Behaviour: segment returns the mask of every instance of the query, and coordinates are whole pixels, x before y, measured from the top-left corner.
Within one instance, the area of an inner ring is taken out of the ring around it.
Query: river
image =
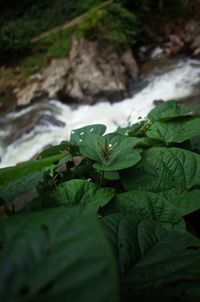
[[[101,123],[107,125],[107,132],[113,131],[119,126],[125,126],[129,123],[137,122],[138,118],[145,118],[148,113],[153,107],[153,100],[160,100],[179,99],[196,95],[200,95],[200,61],[185,58],[177,60],[169,64],[155,68],[150,72],[143,74],[135,87],[133,88],[131,97],[120,102],[109,104],[109,100],[100,102],[92,106],[86,105],[82,105],[76,108],[62,103],[57,100],[53,100],[37,103],[19,111],[6,114],[0,116],[0,167],[11,166],[23,161],[30,159],[47,146],[59,143],[61,141],[69,138],[71,130],[90,124]]]

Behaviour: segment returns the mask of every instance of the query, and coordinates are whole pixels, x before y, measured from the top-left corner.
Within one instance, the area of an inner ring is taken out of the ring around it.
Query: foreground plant
[[[16,301],[75,301],[146,301],[176,301],[200,301],[200,229],[198,224],[200,204],[200,106],[185,106],[169,100],[152,110],[145,121],[123,128],[119,128],[113,133],[105,134],[107,128],[103,125],[91,125],[72,131],[70,140],[43,151],[37,160],[28,162],[0,170],[0,281],[0,300],[5,302]]]

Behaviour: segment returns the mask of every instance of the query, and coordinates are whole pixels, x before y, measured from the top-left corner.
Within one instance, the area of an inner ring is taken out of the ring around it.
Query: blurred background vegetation
[[[145,23],[155,14],[162,15],[161,17],[172,18],[192,16],[195,10],[195,5],[198,0],[144,0],[114,0],[106,6],[94,11],[94,8],[106,1],[100,0],[39,0],[0,0],[0,57],[2,62],[8,58],[11,63],[13,57],[23,55],[32,51],[33,46],[30,42],[33,37],[37,36],[43,32],[69,21],[89,11],[89,13],[84,19],[80,26],[76,27],[77,36],[81,37],[85,36],[90,39],[94,39],[103,43],[109,43],[116,47],[124,45],[125,46],[134,44],[138,40],[141,33],[143,32]],[[63,56],[68,53],[70,46],[70,37],[74,32],[75,28],[69,28],[71,29],[46,39],[35,46],[36,52],[45,52],[47,58]]]

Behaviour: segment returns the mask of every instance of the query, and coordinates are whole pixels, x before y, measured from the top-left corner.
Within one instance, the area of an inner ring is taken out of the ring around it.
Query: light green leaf
[[[177,148],[161,148],[152,148],[148,150],[143,153],[143,157],[140,163],[133,168],[128,169],[120,173],[120,178],[126,190],[142,190],[154,192],[159,192],[169,190],[173,188],[177,188],[183,191],[188,190],[195,186],[200,184],[200,155],[192,152]]]
[[[77,145],[82,145],[85,138],[92,134],[101,135],[103,135],[104,134],[106,130],[106,126],[101,124],[93,124],[95,125],[91,125],[83,127],[78,129],[72,130],[70,138],[70,143]]]
[[[99,170],[108,171],[114,171],[124,169],[131,166],[135,165],[139,161],[141,157],[138,151],[134,150],[133,148],[135,144],[135,138],[127,138],[121,135],[116,134],[112,133],[113,134],[108,134],[104,136],[92,135],[88,136],[86,140],[84,141],[84,145],[80,147],[80,151],[82,155],[91,159],[97,162],[93,165],[95,169]]]
[[[65,301],[82,302],[95,301],[101,302],[108,301],[118,301],[117,294],[117,287],[116,272],[110,250],[99,226],[94,217],[82,215],[74,209],[71,211],[65,207],[60,207],[54,209],[31,213],[24,215],[17,215],[4,219],[0,220],[0,300],[6,302],[38,301],[41,302]]]

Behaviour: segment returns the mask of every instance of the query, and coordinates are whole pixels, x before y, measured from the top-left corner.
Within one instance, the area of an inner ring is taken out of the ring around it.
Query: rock
[[[27,84],[24,88],[15,90],[17,97],[17,102],[18,106],[25,106],[33,102],[44,98],[55,99],[59,99],[67,102],[72,101],[87,103],[92,104],[98,100],[104,98],[116,101],[120,100],[127,96],[127,91],[130,79],[133,81],[137,79],[138,73],[138,67],[135,59],[130,49],[128,49],[119,55],[110,48],[99,50],[97,43],[88,41],[84,39],[81,40],[73,39],[72,46],[68,59],[54,59],[38,78],[33,78],[37,81],[33,84]]]
[[[196,49],[195,49],[192,55],[195,57],[200,57],[200,47]]]
[[[182,19],[170,20],[166,22],[161,19],[159,19],[160,24],[159,28],[156,23],[154,29],[154,30],[151,36],[152,44],[152,49],[159,44],[164,50],[163,56],[165,55],[169,56],[173,56],[179,54],[184,54],[188,55],[199,56],[200,40],[200,22],[198,19],[188,20]]]
[[[40,90],[44,90],[48,93],[48,97],[52,99],[52,98],[57,99],[61,98],[62,94],[65,94],[66,79],[68,75],[69,71],[69,66],[68,59],[54,59],[50,64],[45,70],[42,75],[42,77],[40,83]]]
[[[26,106],[33,102],[38,100],[47,98],[48,96],[48,92],[44,90],[40,89],[38,83],[33,83],[35,84],[30,84],[25,87],[26,88],[20,89],[19,89],[16,95],[17,99],[17,106]]]
[[[200,47],[200,34],[198,35],[197,35],[193,41],[192,45],[191,43],[191,48],[194,50]]]
[[[93,104],[97,99],[104,98],[109,98],[117,101],[123,98],[127,95],[128,82],[130,78],[134,80],[138,77],[138,69],[137,64],[130,50],[126,50],[121,56],[109,48],[99,50],[97,43],[88,41],[83,39],[78,41],[74,38],[69,57],[69,67],[70,65],[69,74],[66,83],[66,94],[70,98],[78,101]]]

